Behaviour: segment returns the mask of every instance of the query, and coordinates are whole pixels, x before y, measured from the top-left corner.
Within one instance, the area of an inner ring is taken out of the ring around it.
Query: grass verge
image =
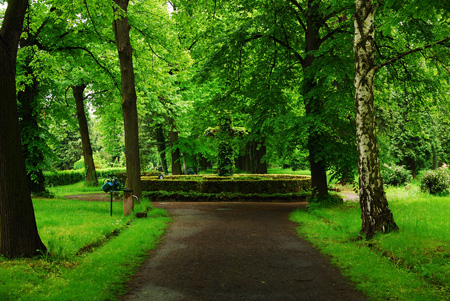
[[[350,278],[360,290],[373,300],[448,300],[450,296],[450,230],[448,226],[448,217],[450,213],[450,197],[434,197],[420,192],[416,185],[406,190],[402,188],[389,188],[387,194],[390,206],[400,231],[386,235],[378,235],[371,241],[356,240],[360,230],[361,224],[359,203],[349,203],[333,208],[317,208],[310,212],[296,211],[291,214],[291,220],[299,223],[298,234],[310,241],[324,253],[330,256],[333,263],[340,267],[344,275]]]
[[[105,202],[88,202],[58,198],[52,199],[34,199],[33,202],[40,235],[49,250],[49,254],[42,255],[41,258],[25,258],[10,260],[0,257],[0,300],[112,300],[125,291],[124,284],[148,254],[148,250],[154,249],[170,220],[165,210],[153,209],[148,214],[148,218],[138,219],[123,216],[121,206],[116,206],[112,217],[109,216],[109,204]],[[136,207],[136,211],[142,211],[150,204],[143,202]]]

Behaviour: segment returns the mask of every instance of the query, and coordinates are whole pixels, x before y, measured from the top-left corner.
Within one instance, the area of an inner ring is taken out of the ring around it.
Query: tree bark
[[[433,144],[432,149],[432,169],[434,170],[438,168],[439,167],[438,164],[438,160],[437,156],[436,149]]]
[[[127,175],[127,189],[133,189],[134,195],[141,199],[142,194],[140,168],[139,139],[138,127],[137,98],[135,87],[135,81],[132,56],[132,48],[129,33],[130,26],[128,21],[127,14],[128,0],[113,0],[117,6],[113,6],[114,15],[113,28],[120,61],[122,97],[122,107],[124,120],[125,140],[126,169]]]
[[[73,94],[75,99],[77,111],[77,115],[79,126],[80,133],[82,144],[82,152],[84,159],[85,168],[86,174],[86,182],[91,185],[98,186],[98,180],[95,168],[92,149],[90,139],[88,125],[84,105],[84,91],[86,87],[83,83],[82,85],[72,86]]]
[[[245,171],[248,173],[253,173],[252,170],[252,159],[251,161],[252,153],[251,142],[248,142],[246,146],[245,163]]]
[[[262,161],[264,155],[265,157],[267,150],[267,149],[263,141],[259,144],[259,148],[257,147],[255,152],[256,158],[256,163],[257,167],[256,172],[258,174],[266,174],[268,173],[267,168],[267,163]]]
[[[320,120],[324,107],[323,100],[316,97],[309,96],[310,92],[314,89],[316,85],[312,67],[316,58],[313,52],[320,49],[320,39],[319,30],[323,22],[321,14],[319,12],[319,2],[314,4],[310,1],[311,5],[308,10],[305,34],[305,57],[302,63],[302,67],[304,75],[304,80],[302,89],[302,93],[304,100],[306,114],[311,120],[316,119]],[[308,130],[308,141],[307,145],[309,153],[309,157],[311,174],[311,183],[314,194],[321,196],[328,195],[327,174],[326,176],[327,165],[323,155],[323,148],[322,144],[325,138],[321,128],[312,123]]]
[[[413,179],[416,180],[417,178],[417,166],[415,158],[411,157],[410,160],[410,171],[411,169]]]
[[[245,159],[246,161],[245,155],[240,154],[236,159],[235,157],[235,167],[240,170],[245,171],[246,171],[246,164]]]
[[[162,124],[158,124],[157,126],[156,124],[156,132],[157,148],[159,153],[163,171],[165,175],[168,175],[168,168],[165,151],[166,149],[165,139],[164,135],[163,126]]]
[[[253,141],[248,143],[247,148],[249,149],[250,159],[250,165],[249,163],[250,169],[247,171],[253,174],[267,174],[267,164],[264,162],[262,162],[262,158],[266,153],[266,147],[263,141],[259,142],[258,142]]]
[[[180,175],[182,174],[181,163],[181,156],[180,151],[177,147],[174,151],[173,148],[178,139],[178,132],[176,131],[176,127],[174,121],[172,117],[169,117],[170,131],[170,141],[172,149],[172,175]]]
[[[355,69],[355,79],[354,81],[355,91],[356,128],[358,160],[359,184],[359,194],[361,210],[362,223],[361,234],[370,239],[377,232],[387,233],[394,230],[398,229],[388,205],[381,176],[378,149],[375,128],[374,105],[374,94],[373,90],[375,73],[374,46],[374,17],[376,9],[372,0],[356,0],[356,12],[354,18],[354,26],[355,30],[354,43]]]
[[[15,80],[17,51],[25,14],[28,6],[28,0],[9,0],[0,32],[0,103],[1,107],[0,114],[0,254],[7,257],[32,256],[37,254],[41,251],[46,253],[46,248],[39,237],[30,192],[26,175],[25,162],[22,152],[18,118]]]
[[[41,193],[46,191],[45,184],[45,178],[41,167],[44,160],[44,155],[42,149],[45,143],[40,136],[41,130],[38,123],[39,107],[36,102],[36,98],[38,91],[38,83],[30,67],[31,61],[31,57],[26,57],[23,67],[26,77],[31,77],[31,83],[26,85],[24,90],[18,92],[19,114],[19,122],[21,134],[21,138],[23,151],[26,165],[27,177],[29,183],[30,191],[33,193]],[[29,46],[21,43],[21,47]]]

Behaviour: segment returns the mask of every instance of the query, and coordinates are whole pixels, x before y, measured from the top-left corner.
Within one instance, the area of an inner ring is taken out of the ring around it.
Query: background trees
[[[177,174],[210,166],[217,160],[218,142],[204,136],[205,129],[219,125],[219,112],[230,112],[235,127],[244,128],[247,134],[232,140],[236,167],[251,173],[265,173],[268,165],[306,167],[311,170],[313,185],[318,196],[327,196],[329,174],[342,181],[352,181],[359,165],[361,200],[370,207],[376,200],[384,200],[378,162],[405,165],[415,177],[423,169],[435,168],[448,161],[450,150],[447,137],[449,104],[449,12],[443,1],[387,1],[375,4],[371,1],[358,2],[358,7],[368,12],[355,14],[355,2],[298,0],[272,1],[177,1],[148,0],[135,2],[75,1],[46,0],[32,3],[28,11],[16,63],[20,125],[29,181],[35,192],[44,190],[42,169],[71,168],[82,157],[91,153],[78,134],[76,100],[81,93],[72,95],[71,90],[84,87],[84,106],[93,156],[106,165],[127,165],[129,169],[129,185],[139,194],[139,177],[142,170],[160,168],[162,172]],[[376,24],[366,32],[362,44],[352,43],[355,29],[362,31],[366,15]],[[356,87],[368,85],[354,97],[355,56],[358,61]],[[86,164],[89,175],[95,163]],[[372,201],[365,198],[373,192]],[[358,55],[353,56],[352,45]]]
[[[279,153],[283,142],[276,142],[266,133],[280,130],[283,120],[288,120],[294,109],[302,124],[297,135],[302,137],[302,144],[290,139],[284,143],[295,143],[290,149],[303,148],[308,149],[313,185],[318,194],[327,194],[326,170],[333,170],[340,179],[345,173],[349,179],[354,167],[354,154],[351,99],[351,45],[345,42],[345,37],[352,38],[349,28],[350,2],[337,1],[331,5],[321,1],[284,1],[280,2],[246,1],[210,4],[195,4],[176,0],[175,5],[178,9],[176,17],[184,24],[190,20],[197,23],[197,32],[190,30],[185,38],[195,59],[197,52],[208,60],[201,63],[198,77],[204,82],[216,82],[219,77],[221,82],[215,85],[216,97],[210,97],[211,101],[228,110],[244,113],[243,118],[250,133],[246,140],[254,145],[265,145],[270,142],[273,147],[267,151],[272,154]],[[344,159],[336,150],[345,150],[347,155]],[[289,154],[280,154],[286,158]],[[203,44],[209,39],[210,44]],[[290,128],[285,122],[284,127]]]

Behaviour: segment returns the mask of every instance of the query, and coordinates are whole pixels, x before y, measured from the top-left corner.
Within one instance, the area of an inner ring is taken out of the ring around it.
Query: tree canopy
[[[17,58],[12,61],[16,67],[15,82],[1,83],[16,93],[18,108],[17,118],[25,160],[27,179],[34,192],[44,189],[43,170],[70,169],[91,153],[95,166],[127,166],[129,187],[140,191],[140,173],[152,170],[176,173],[206,169],[221,161],[218,157],[223,150],[223,141],[208,138],[205,131],[218,125],[223,112],[228,112],[234,126],[246,132],[227,141],[227,164],[252,173],[267,172],[267,165],[307,169],[311,171],[314,193],[319,197],[328,197],[329,175],[342,182],[353,182],[358,172],[361,203],[370,206],[384,198],[380,170],[382,163],[403,165],[416,176],[421,170],[435,168],[448,162],[450,155],[447,133],[449,126],[450,14],[448,1],[297,0],[265,1],[258,0],[230,1],[149,0],[139,1],[115,0],[63,1],[57,0],[31,1],[20,25],[12,22],[7,10],[18,16],[17,4],[26,5],[28,1],[1,1],[5,6],[0,9],[1,41],[17,41]],[[77,123],[77,117],[84,107],[86,114],[84,125]],[[87,132],[90,138],[91,150],[81,144]],[[361,231],[369,236],[382,228]],[[77,88],[84,87],[82,94],[74,94]],[[77,95],[82,95],[82,102],[76,102]],[[10,32],[14,26],[14,40]]]

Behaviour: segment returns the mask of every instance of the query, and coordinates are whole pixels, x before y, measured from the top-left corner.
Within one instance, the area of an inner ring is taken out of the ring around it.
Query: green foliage
[[[77,170],[85,168],[84,162],[84,158],[82,157],[81,159],[74,163],[74,169]]]
[[[98,152],[97,152],[93,154],[93,158],[96,170],[97,169],[107,169],[107,168],[112,165],[107,163],[105,158],[101,156],[102,155]],[[74,169],[76,170],[85,168],[84,161],[84,157],[81,157],[80,160],[79,160],[74,163]],[[119,167],[114,167],[117,168]]]
[[[46,186],[53,186],[73,184],[85,180],[85,172],[84,168],[79,170],[57,171],[48,171],[44,173],[46,180]],[[124,172],[125,168],[110,168],[106,169],[100,169],[96,170],[98,178],[105,178],[109,175],[114,175],[119,173]]]
[[[322,208],[328,208],[341,205],[344,203],[343,198],[339,195],[334,193],[330,193],[332,194],[320,196],[314,195],[308,198],[309,203],[307,206],[308,211],[313,211]]]
[[[450,187],[450,177],[447,169],[441,168],[434,170],[430,170],[423,173],[421,179],[421,190],[424,192],[428,192],[433,195],[446,193],[448,188]]]
[[[285,193],[272,193],[268,194],[260,193],[235,193],[231,192],[209,193],[202,193],[194,191],[185,192],[181,191],[170,192],[168,191],[151,191],[144,194],[154,202],[206,202],[215,202],[219,201],[224,202],[226,201],[251,202],[272,201],[277,202],[283,201],[284,202],[295,202],[304,201],[310,194],[309,192]]]
[[[308,156],[303,154],[297,154],[297,156],[293,156],[289,162],[288,161],[288,165],[292,168],[293,171],[301,170],[305,170],[309,169],[309,165]]]
[[[381,172],[384,184],[386,185],[390,185],[397,186],[404,185],[411,181],[412,177],[411,172],[407,170],[404,166],[398,166],[393,164],[389,165],[385,164],[382,167]]]
[[[84,169],[80,170],[72,170],[62,171],[44,172],[44,175],[46,179],[46,186],[66,185],[76,183],[85,180],[85,173]]]
[[[218,161],[218,175],[221,176],[229,176],[233,175],[234,168],[233,155],[233,150],[231,144],[226,142],[221,142],[220,144],[219,142]]]

